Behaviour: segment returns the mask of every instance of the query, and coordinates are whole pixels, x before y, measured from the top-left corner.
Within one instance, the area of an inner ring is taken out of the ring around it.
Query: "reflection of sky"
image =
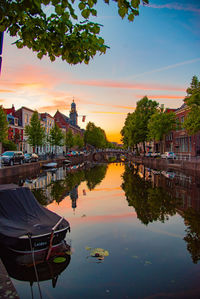
[[[71,242],[73,252],[69,266],[58,278],[57,288],[53,289],[50,282],[40,282],[41,290],[45,298],[75,299],[80,298],[95,299],[110,298],[114,299],[135,298],[178,298],[197,298],[200,292],[199,285],[199,275],[200,265],[194,265],[184,243],[185,229],[183,218],[177,214],[164,223],[154,222],[146,226],[138,220],[133,207],[129,207],[123,192],[120,188],[122,181],[121,176],[124,171],[124,166],[109,164],[105,179],[90,192],[87,188],[85,182],[79,185],[77,207],[74,213],[71,207],[71,200],[68,196],[58,204],[54,202],[47,207],[69,220],[71,227],[71,233],[67,237]],[[85,250],[86,246],[105,249],[109,251],[109,256],[100,264],[96,263],[96,259],[89,256],[89,251]],[[22,283],[15,282],[21,298],[26,299],[27,291],[23,291]],[[35,294],[38,290],[35,284],[33,287]],[[86,196],[82,192],[85,188]]]
[[[10,44],[15,40],[6,36],[4,43],[2,73],[0,84],[0,103],[7,107],[15,104],[17,109],[21,106],[27,106],[33,109],[37,108],[41,112],[48,112],[53,115],[58,109],[67,114],[74,95],[79,115],[86,115],[86,122],[81,124],[80,118],[78,123],[84,127],[88,121],[92,121],[103,128],[107,133],[110,140],[120,140],[119,133],[122,127],[127,113],[133,111],[137,101],[145,95],[157,100],[167,107],[179,107],[186,94],[185,91],[189,85],[193,75],[199,75],[200,59],[200,24],[199,20],[200,10],[200,2],[196,0],[187,1],[161,0],[150,0],[151,7],[141,6],[140,16],[136,17],[134,23],[122,20],[117,15],[117,7],[112,1],[109,6],[101,2],[97,5],[99,9],[98,18],[94,20],[104,25],[102,29],[102,35],[105,39],[106,44],[111,46],[106,55],[96,56],[87,67],[85,64],[71,66],[58,59],[52,64],[46,57],[40,61],[32,51],[25,49],[20,50]]]

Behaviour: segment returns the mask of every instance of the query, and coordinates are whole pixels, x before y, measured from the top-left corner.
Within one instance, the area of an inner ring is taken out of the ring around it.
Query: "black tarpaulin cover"
[[[43,234],[51,232],[52,227],[58,222],[61,217],[42,206],[38,203],[31,191],[27,188],[23,187],[19,187],[15,188],[11,187],[12,188],[2,190],[0,189],[0,234],[11,237],[19,237],[28,233],[30,233],[33,235]],[[65,226],[69,223],[64,219],[62,222],[61,227]]]

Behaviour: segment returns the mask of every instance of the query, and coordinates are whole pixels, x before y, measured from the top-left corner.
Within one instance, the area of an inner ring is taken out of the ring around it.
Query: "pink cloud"
[[[184,87],[176,86],[162,85],[158,84],[154,84],[130,83],[115,81],[91,80],[87,80],[89,81],[83,80],[70,80],[70,83],[75,85],[94,86],[98,87],[115,88],[127,89],[144,90],[164,90],[171,91],[169,90],[176,91],[185,91],[185,89]]]

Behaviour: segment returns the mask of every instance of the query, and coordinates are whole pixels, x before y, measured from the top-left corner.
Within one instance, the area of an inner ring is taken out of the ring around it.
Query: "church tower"
[[[76,110],[76,105],[74,101],[74,98],[73,101],[71,105],[70,118],[70,123],[75,126],[77,125],[78,115],[78,114]]]

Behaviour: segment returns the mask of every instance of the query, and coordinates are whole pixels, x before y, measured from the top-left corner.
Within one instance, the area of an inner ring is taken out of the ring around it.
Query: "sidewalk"
[[[19,299],[19,297],[13,284],[1,260],[0,261],[0,298],[8,298]]]

